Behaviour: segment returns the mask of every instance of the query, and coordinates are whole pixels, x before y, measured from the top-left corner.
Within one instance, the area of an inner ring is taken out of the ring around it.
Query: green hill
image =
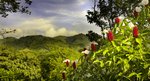
[[[84,56],[78,50],[87,45],[89,42],[88,38],[83,34],[79,34],[77,35],[68,37],[64,36],[59,36],[51,38],[52,37],[46,37],[41,35],[37,35],[22,37],[18,39],[17,38],[9,37],[8,37],[4,39],[0,39],[0,64],[0,81],[7,81],[11,80],[16,81],[61,81],[62,77],[61,78],[61,73],[64,69],[67,66],[62,62],[67,58],[73,61],[77,59],[81,56]],[[70,66],[71,68],[71,63]]]
[[[17,48],[28,48],[37,49],[46,48],[47,46],[50,47],[57,46],[64,47],[64,46],[72,48],[77,48],[84,47],[90,42],[87,37],[83,34],[77,34],[79,35],[69,36],[71,37],[61,36],[54,37],[52,38],[53,37],[48,37],[40,35],[35,35],[22,37],[18,39],[12,37],[8,37],[4,39],[1,39],[0,42],[1,44],[5,44],[5,45]]]

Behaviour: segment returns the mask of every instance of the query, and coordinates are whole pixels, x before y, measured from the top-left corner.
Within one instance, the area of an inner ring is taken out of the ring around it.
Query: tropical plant
[[[150,31],[149,25],[146,25],[143,30],[143,24],[141,25],[140,23],[149,23],[146,21],[144,21],[148,18],[150,7],[148,7],[144,5],[142,5],[142,11],[139,12],[139,14],[141,14],[136,17],[127,17],[122,20],[124,21],[120,21],[120,19],[115,25],[113,29],[114,30],[108,30],[107,35],[107,40],[105,40],[106,44],[100,47],[97,51],[90,50],[88,50],[92,52],[85,57],[85,55],[84,55],[78,60],[80,64],[78,65],[76,69],[72,69],[70,68],[66,70],[65,76],[68,77],[64,80],[71,81],[69,80],[76,81],[146,81],[150,80],[150,63],[149,59],[150,57],[150,53],[149,44],[150,46],[149,39],[149,29]]]

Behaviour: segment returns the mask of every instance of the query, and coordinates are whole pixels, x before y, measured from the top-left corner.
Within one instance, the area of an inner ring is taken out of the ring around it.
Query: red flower
[[[91,44],[91,49],[92,51],[96,51],[96,45],[98,45],[98,43],[94,41],[92,41]]]
[[[133,37],[137,38],[138,36],[138,27],[136,25],[133,29]]]
[[[133,15],[135,16],[133,17],[138,17],[139,15],[139,13],[134,10]]]
[[[74,61],[72,65],[75,70],[76,68],[76,61]]]
[[[120,19],[118,16],[116,19],[115,17],[115,23],[119,24],[121,20]]]
[[[92,51],[96,51],[96,45],[92,43],[91,46]]]
[[[107,33],[107,37],[109,41],[113,41],[114,39],[114,37],[112,31],[110,31]]]
[[[62,72],[62,77],[65,81],[66,80],[66,76],[65,72]]]

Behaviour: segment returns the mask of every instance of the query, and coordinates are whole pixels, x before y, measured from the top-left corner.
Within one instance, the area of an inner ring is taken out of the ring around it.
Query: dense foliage
[[[117,81],[146,81],[150,80],[150,47],[150,37],[150,26],[148,20],[147,22],[147,18],[150,18],[149,12],[150,8],[149,6],[142,5],[141,8],[142,8],[140,12],[138,12],[138,16],[134,17],[126,17],[122,20],[119,19],[121,18],[115,18],[116,22],[113,29],[107,31],[107,40],[106,38],[105,42],[106,43],[101,46],[96,51],[92,49],[94,48],[95,50],[96,46],[95,48],[92,43],[90,49],[85,49],[85,51],[81,52],[85,54],[81,57],[80,57],[78,61],[79,63],[80,64],[76,65],[76,69],[73,69],[69,67],[66,71],[65,76],[68,78],[62,78],[68,81]]]
[[[11,37],[10,37],[3,39],[0,40],[1,45],[0,48],[0,81],[59,81],[62,79],[61,74],[61,72],[65,66],[65,64],[63,64],[63,60],[67,58],[69,58],[73,60],[75,60],[81,56],[77,49],[81,48],[80,46],[88,43],[78,42],[80,41],[77,39],[81,39],[85,42],[86,41],[88,42],[86,36],[80,34],[75,36],[69,37],[63,37],[66,39],[58,39],[61,37],[49,38],[51,37],[37,36],[32,36],[22,37],[18,39]],[[73,43],[68,43],[64,41],[66,41],[67,38],[67,41],[71,41]],[[75,40],[70,40],[70,38],[73,39]]]
[[[90,24],[94,24],[101,28],[102,33],[103,32],[106,28],[110,28],[111,30],[114,26],[113,27],[114,23],[114,18],[115,18],[122,15],[123,16],[127,17],[128,16],[133,16],[133,12],[134,14],[133,10],[135,10],[135,7],[139,6],[138,4],[142,1],[140,0],[93,0],[93,4],[94,2],[92,9],[88,10],[87,13],[86,18],[87,16],[87,20]],[[101,34],[103,34],[103,38],[104,37],[104,33]]]
[[[114,19],[115,23],[113,29],[105,32],[107,39],[102,39],[102,37],[95,33],[90,31],[87,35],[91,42],[90,46],[85,46],[90,42],[85,35],[81,34],[75,36],[69,37],[60,36],[54,38],[44,37],[40,35],[38,36],[32,36],[22,37],[18,39],[11,37],[5,38],[0,40],[0,81],[59,81],[63,80],[70,81],[146,81],[150,80],[150,41],[150,27],[149,23],[150,13],[150,7],[146,5],[142,5],[140,10],[140,7],[136,7],[133,16],[127,16],[122,20],[118,17]],[[107,14],[101,16],[107,16],[112,17],[112,14]],[[82,54],[77,51],[82,47],[86,47],[80,50]],[[120,1],[122,0],[115,0]],[[122,1],[125,3],[127,2]],[[106,12],[109,13],[109,11]],[[6,0],[1,0],[4,1]],[[98,0],[101,1],[103,0]],[[147,1],[149,0],[144,0]],[[118,5],[120,4],[115,4]]]

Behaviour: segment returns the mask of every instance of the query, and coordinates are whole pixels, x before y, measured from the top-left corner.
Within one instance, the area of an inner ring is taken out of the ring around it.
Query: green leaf
[[[137,78],[141,79],[139,78],[141,78],[141,74],[143,73],[138,73],[137,76]]]
[[[97,50],[99,51],[95,52],[95,54],[100,53],[104,50]]]
[[[117,65],[122,64],[122,60],[119,60],[117,63]]]
[[[128,48],[126,47],[128,46],[121,46],[123,50],[130,52]]]
[[[145,30],[141,33],[149,33],[150,31],[150,30]]]
[[[121,71],[118,75],[118,76],[122,76],[123,74]]]
[[[149,67],[150,65],[150,64],[144,64],[144,67],[143,68],[145,69]]]
[[[102,61],[96,60],[92,63],[100,63],[100,67],[104,67],[104,62]]]
[[[143,33],[140,35],[145,36],[143,35],[148,35],[148,33]]]
[[[131,45],[131,42],[126,42],[123,44],[130,45]]]
[[[114,41],[111,41],[111,42],[114,48],[115,46],[116,48],[116,45]]]
[[[142,41],[142,39],[138,38],[136,38],[136,42],[141,45]]]
[[[107,65],[107,62],[109,67],[112,63],[112,61],[107,61],[106,63]]]
[[[133,59],[135,57],[132,55],[128,55],[128,57],[129,61]]]
[[[129,74],[128,78],[132,77],[133,76],[138,74],[134,72],[133,72]]]
[[[95,57],[97,53],[94,53],[92,57],[92,60],[96,58]]]
[[[100,61],[100,67],[104,67],[104,62],[102,61]]]
[[[128,38],[124,40],[123,39],[122,43],[125,43],[130,39]]]
[[[104,55],[108,52],[110,51],[107,49],[103,51],[103,55]]]
[[[130,67],[130,66],[127,59],[122,60],[124,61],[124,72],[126,72]]]
[[[96,60],[92,63],[97,63],[101,61],[98,60]]]
[[[113,56],[113,61],[116,62],[116,56]]]
[[[118,45],[116,48],[119,53],[121,50],[121,49]]]

